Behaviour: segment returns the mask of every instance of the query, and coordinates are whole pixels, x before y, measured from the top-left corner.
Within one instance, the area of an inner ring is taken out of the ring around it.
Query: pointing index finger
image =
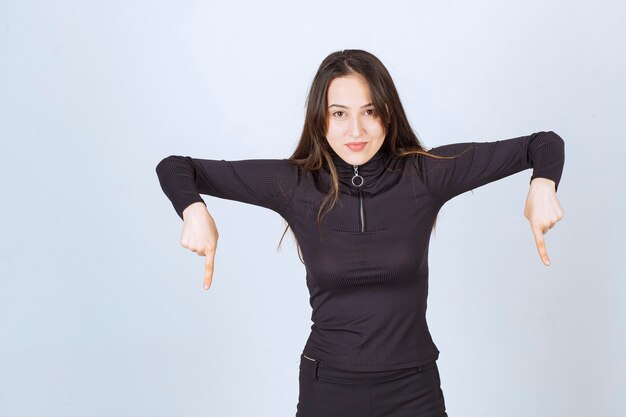
[[[545,245],[545,241],[542,230],[535,228],[533,232],[536,244],[540,257],[545,265],[549,266],[550,262]]]
[[[206,256],[205,266],[204,283],[204,289],[207,290],[211,287],[212,279],[214,268],[214,258],[215,252],[213,251],[209,251]]]

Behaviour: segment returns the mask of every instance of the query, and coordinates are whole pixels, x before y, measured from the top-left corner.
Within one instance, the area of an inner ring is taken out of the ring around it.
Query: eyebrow
[[[337,104],[331,104],[329,107],[329,108],[334,106],[337,107],[344,108],[348,108],[348,107],[343,105]],[[363,108],[365,108],[366,107],[374,105],[372,103],[368,103],[360,107]]]

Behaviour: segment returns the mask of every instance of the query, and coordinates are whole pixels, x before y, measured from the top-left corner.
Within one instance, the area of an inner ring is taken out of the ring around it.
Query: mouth
[[[367,143],[368,142],[352,142],[345,145],[350,149],[354,151],[358,151],[362,150]]]

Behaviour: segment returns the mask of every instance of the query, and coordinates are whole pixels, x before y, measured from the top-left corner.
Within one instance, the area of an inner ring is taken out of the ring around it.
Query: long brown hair
[[[339,197],[339,180],[332,158],[332,149],[325,138],[328,125],[327,112],[327,94],[329,85],[334,78],[356,74],[361,75],[367,82],[371,98],[371,102],[380,118],[384,120],[386,135],[382,146],[383,152],[402,157],[414,154],[421,154],[431,157],[448,159],[452,157],[434,155],[426,151],[409,124],[394,83],[387,69],[377,57],[367,51],[356,49],[347,49],[331,53],[321,62],[307,95],[305,118],[302,134],[295,150],[288,161],[308,171],[317,171],[326,166],[331,175],[331,190],[324,198],[318,211],[317,220],[318,229],[324,215],[335,206]],[[285,234],[290,227],[288,223],[279,242],[278,249]],[[294,235],[300,258],[302,262],[299,243]],[[435,218],[433,229],[437,226]]]

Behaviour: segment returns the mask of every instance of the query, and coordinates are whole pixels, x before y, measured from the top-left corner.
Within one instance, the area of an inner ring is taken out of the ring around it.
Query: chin
[[[352,165],[361,165],[367,162],[373,155],[374,154],[368,155],[358,155],[348,154],[343,157],[343,159]]]

